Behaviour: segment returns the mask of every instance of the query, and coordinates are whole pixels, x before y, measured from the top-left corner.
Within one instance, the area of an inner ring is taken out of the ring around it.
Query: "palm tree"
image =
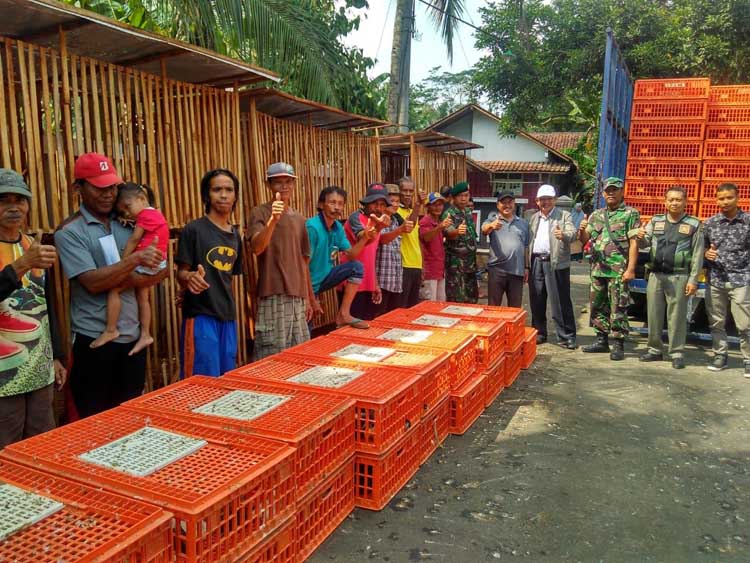
[[[407,131],[409,106],[411,40],[415,27],[415,0],[397,0],[397,5],[394,26],[388,106],[388,120],[399,125],[399,131]],[[449,60],[452,64],[453,58],[453,39],[459,19],[464,12],[465,0],[420,0],[428,6],[428,11],[433,22],[440,31],[446,46]]]
[[[365,79],[366,60],[346,51],[338,38],[348,32],[346,19],[337,13],[333,0],[63,0],[68,3],[103,14],[138,27],[187,41],[277,72],[284,80],[282,86],[304,97],[347,109],[346,86],[342,82],[354,82],[361,77]],[[359,84],[351,84],[353,89]]]

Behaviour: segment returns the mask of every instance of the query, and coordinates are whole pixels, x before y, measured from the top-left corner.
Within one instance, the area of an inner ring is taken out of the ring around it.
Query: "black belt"
[[[551,261],[550,260],[550,254],[532,254],[532,258],[545,262]]]

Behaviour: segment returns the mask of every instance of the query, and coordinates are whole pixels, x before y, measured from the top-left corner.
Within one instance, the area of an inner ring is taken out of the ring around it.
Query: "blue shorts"
[[[192,318],[184,318],[180,341],[180,358],[181,362],[180,379],[194,375],[201,375],[218,377],[231,370],[236,368],[237,346],[237,333],[235,321],[223,321],[209,316],[199,315]]]

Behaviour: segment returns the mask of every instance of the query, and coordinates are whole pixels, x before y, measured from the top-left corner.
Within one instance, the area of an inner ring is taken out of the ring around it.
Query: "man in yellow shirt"
[[[418,224],[422,206],[427,196],[421,192],[415,194],[415,185],[412,179],[408,177],[403,177],[398,182],[401,198],[401,206],[397,213],[406,221],[410,221],[412,226],[409,230],[402,233],[401,248],[403,271],[403,289],[401,294],[402,300],[400,306],[404,308],[411,307],[419,302],[419,293],[422,280],[422,257],[419,236],[419,229],[414,229],[414,225]]]

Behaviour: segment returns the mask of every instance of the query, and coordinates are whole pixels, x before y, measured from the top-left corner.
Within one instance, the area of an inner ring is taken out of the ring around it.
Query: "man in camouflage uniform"
[[[468,206],[469,198],[469,186],[467,182],[459,182],[452,188],[453,204],[444,215],[451,218],[453,224],[445,232],[445,245],[446,267],[445,271],[446,297],[448,301],[463,303],[477,303],[478,299],[477,267],[476,263],[477,233],[472,213]]]
[[[597,333],[597,339],[593,344],[583,347],[582,351],[588,353],[609,353],[609,334],[613,339],[610,360],[624,360],[624,340],[629,331],[627,312],[629,301],[628,282],[634,279],[638,254],[637,235],[640,225],[640,216],[637,210],[624,204],[624,181],[611,176],[605,181],[603,193],[607,206],[594,212],[589,219],[581,222],[579,230],[582,243],[592,242],[590,305],[591,321]]]
[[[665,195],[666,214],[655,215],[646,227],[639,230],[637,235],[638,245],[643,248],[650,247],[649,263],[645,266],[649,273],[647,287],[648,351],[640,356],[640,362],[662,361],[662,334],[666,307],[668,322],[668,352],[674,369],[684,369],[683,352],[687,334],[687,314],[688,298],[696,293],[698,286],[697,279],[702,266],[704,242],[700,220],[685,213],[687,198],[685,189],[680,186],[672,186]]]

